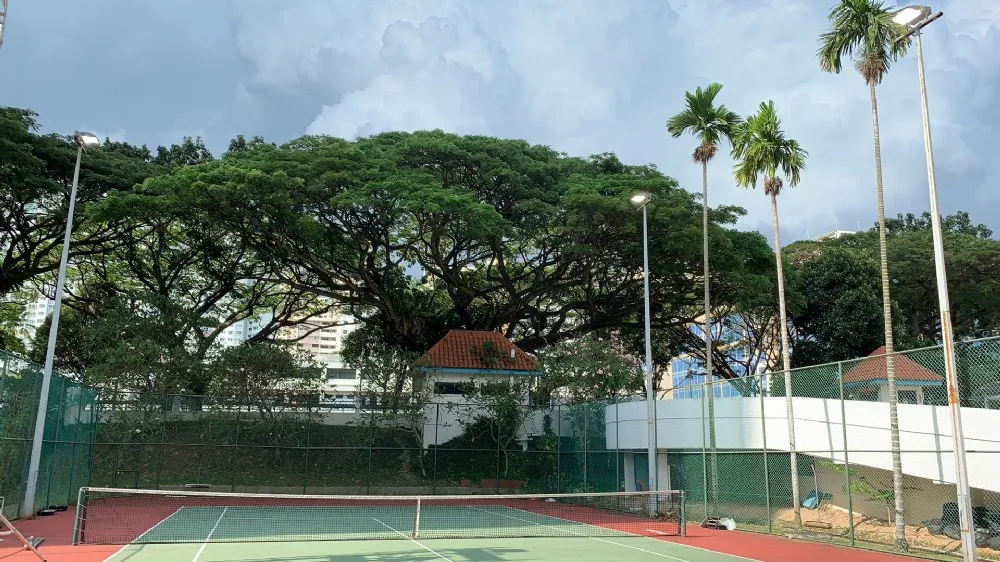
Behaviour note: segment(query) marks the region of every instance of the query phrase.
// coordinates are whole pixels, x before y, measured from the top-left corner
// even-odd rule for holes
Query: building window
[[[343,369],[327,368],[327,379],[348,380],[353,380],[357,378],[357,375],[354,369]]]
[[[435,382],[434,393],[437,395],[464,395],[469,390],[471,390],[472,383],[468,382]]]

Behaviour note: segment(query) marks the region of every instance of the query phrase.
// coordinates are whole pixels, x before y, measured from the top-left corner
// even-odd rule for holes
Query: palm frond
[[[787,178],[789,186],[796,186],[800,181],[808,154],[796,140],[786,138],[773,101],[761,102],[757,112],[747,118],[734,130],[732,146],[732,156],[738,162],[734,167],[734,177],[738,185],[753,189],[761,176],[775,185],[781,186],[781,182],[774,182],[779,172]]]
[[[907,32],[906,28],[893,21],[894,8],[890,8],[878,0],[842,0],[831,11],[828,16],[831,26],[830,30],[821,34],[817,54],[821,68],[826,72],[841,73],[844,59],[849,60],[862,74],[867,83],[879,84],[893,63],[905,55],[911,42],[910,38],[898,41]]]
[[[741,122],[740,116],[723,105],[715,105],[715,100],[723,86],[717,83],[711,83],[705,88],[699,87],[693,92],[685,92],[685,109],[669,118],[666,125],[668,132],[676,139],[684,134],[689,133],[699,138],[701,147],[716,147],[724,140],[730,140],[733,128]],[[714,150],[701,152],[705,154],[714,154]]]

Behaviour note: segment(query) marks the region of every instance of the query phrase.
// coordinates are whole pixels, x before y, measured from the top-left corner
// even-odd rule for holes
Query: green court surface
[[[503,506],[423,507],[418,522],[415,509],[398,506],[362,509],[347,507],[207,507],[183,506],[149,528],[105,562],[136,562],[283,561],[306,562],[335,561],[351,562],[443,560],[457,562],[489,562],[562,560],[592,562],[625,559],[631,561],[732,562],[745,559],[647,537],[636,536],[630,532]],[[648,521],[649,528],[657,523]]]
[[[747,559],[650,538],[625,536],[617,538],[591,537],[554,538],[480,539],[380,540],[264,543],[131,544],[105,562],[280,562],[399,562],[422,561],[481,562],[533,562],[556,561],[598,562],[620,561],[637,562],[746,562]]]

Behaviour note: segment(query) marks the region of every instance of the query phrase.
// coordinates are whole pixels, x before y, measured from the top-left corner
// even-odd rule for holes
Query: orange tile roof
[[[538,370],[538,362],[511,342],[499,332],[481,331],[451,330],[421,358],[421,363],[424,367],[443,369],[466,369],[534,372]]]
[[[886,347],[882,346],[849,370],[843,377],[844,383],[852,383],[887,380],[887,373],[885,357]],[[930,369],[921,365],[904,355],[894,355],[895,376],[896,380],[907,381],[940,383],[945,380],[942,376]]]

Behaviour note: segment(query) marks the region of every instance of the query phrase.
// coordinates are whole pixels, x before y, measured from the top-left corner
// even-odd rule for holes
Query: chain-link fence
[[[608,448],[606,403],[540,406],[523,405],[515,411],[493,416],[480,405],[446,401],[424,405],[417,414],[402,412],[393,417],[369,408],[322,404],[316,400],[276,394],[250,405],[216,397],[106,393],[100,404],[91,480],[93,486],[164,489],[199,488],[241,492],[333,494],[440,494],[530,492],[601,492],[622,490],[623,452]]]
[[[529,405],[500,409],[441,396],[409,411],[386,412],[371,404],[323,404],[318,397],[286,392],[240,401],[218,397],[103,392],[99,401],[93,391],[56,376],[53,383],[40,479],[39,505],[68,502],[79,485],[165,489],[198,488],[240,492],[339,494],[458,494],[532,492],[600,492],[648,489],[647,406],[643,397],[575,404]],[[894,549],[904,537],[910,550],[947,556],[959,550],[954,453],[941,347],[937,347],[687,387],[683,393],[664,390],[655,404],[658,486],[686,491],[688,516],[693,522],[710,516],[732,517],[741,529],[883,549]],[[958,343],[957,361],[969,474],[981,560],[1000,560],[1000,366],[1000,338]],[[0,394],[0,490],[13,514],[23,493],[41,369],[4,355]],[[890,423],[889,374],[892,370],[898,398],[897,424]]]
[[[90,460],[95,429],[97,393],[93,390],[54,373],[50,386],[36,496],[36,508],[73,503],[80,487],[86,485],[90,478]],[[4,503],[3,514],[12,518],[20,515],[27,480],[31,448],[42,380],[42,367],[0,351],[0,495]]]
[[[946,556],[960,552],[954,449],[942,347],[933,347],[890,355],[876,354],[866,358],[770,374],[691,387],[657,402],[659,426],[663,430],[666,419],[685,431],[686,435],[659,436],[660,449],[666,449],[672,487],[687,491],[689,518],[730,517],[743,529],[887,550],[902,547],[901,537],[910,551]],[[965,462],[969,476],[980,560],[1000,560],[1000,421],[1000,338],[958,343],[956,353],[966,451]],[[890,423],[889,370],[893,371],[898,401],[896,424]],[[624,405],[618,416],[629,417]]]

